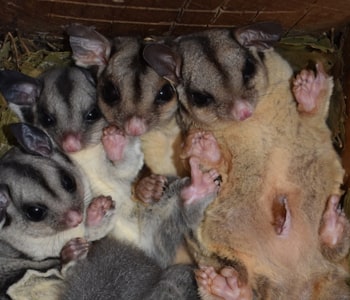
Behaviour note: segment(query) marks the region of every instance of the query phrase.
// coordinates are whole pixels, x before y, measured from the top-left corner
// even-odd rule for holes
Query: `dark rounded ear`
[[[93,27],[90,27],[79,24],[73,24],[66,27],[66,31],[69,36],[70,45],[72,49],[73,58],[75,61],[76,65],[87,68],[96,67],[98,68],[98,75],[102,72],[106,66],[111,52],[111,44],[109,40],[105,37],[96,31],[95,31]]]
[[[274,22],[261,22],[241,27],[233,29],[233,33],[237,41],[243,46],[247,48],[254,47],[261,51],[271,48],[277,41],[279,41],[283,33],[283,29],[280,23]]]
[[[163,44],[159,44],[155,43],[156,44],[150,44],[146,45],[143,51],[143,57],[148,64],[156,71],[158,75],[166,79],[175,84],[179,82],[180,75],[181,61],[180,56],[176,53],[169,47]]]
[[[42,130],[38,128],[28,124],[24,123],[13,123],[8,125],[13,135],[19,143],[27,153],[41,156],[48,157],[53,153],[53,146],[51,140],[47,134]]]
[[[34,104],[40,95],[43,85],[40,79],[34,78],[31,77],[19,72],[11,70],[5,70],[0,72],[0,90],[4,97],[7,102],[22,106],[29,106]]]
[[[10,202],[11,198],[10,199],[10,194],[8,188],[8,186],[4,184],[0,184],[0,230],[4,222],[6,215],[6,209]]]

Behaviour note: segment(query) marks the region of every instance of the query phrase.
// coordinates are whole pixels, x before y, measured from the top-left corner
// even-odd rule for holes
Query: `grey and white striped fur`
[[[9,150],[0,160],[0,222],[1,226],[0,231],[0,288],[2,297],[8,286],[21,277],[27,269],[45,270],[58,265],[61,248],[68,241],[74,237],[85,235],[85,228],[83,224],[85,201],[90,195],[88,184],[81,175],[80,171],[68,157],[54,146],[47,135],[42,131],[23,124],[16,124],[11,127],[23,146],[19,148],[15,147]]]

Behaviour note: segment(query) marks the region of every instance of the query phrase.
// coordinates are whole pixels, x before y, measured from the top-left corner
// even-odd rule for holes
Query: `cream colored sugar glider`
[[[43,271],[61,266],[61,250],[67,242],[74,238],[80,237],[90,241],[99,239],[106,234],[113,216],[114,207],[111,199],[103,196],[92,199],[88,183],[80,170],[69,157],[59,150],[46,134],[38,128],[22,123],[10,124],[11,130],[19,143],[20,147],[13,147],[0,158],[0,298],[4,297],[8,286],[20,279],[27,269]],[[66,260],[62,256],[62,261]]]
[[[188,136],[183,157],[202,153],[202,168],[217,168],[223,180],[222,188],[214,202],[206,210],[203,222],[189,241],[197,261],[204,269],[197,271],[204,299],[214,299],[218,296],[229,299],[349,299],[350,290],[345,281],[350,277],[340,263],[349,251],[349,222],[338,208],[340,189],[344,173],[339,158],[332,145],[330,131],[325,122],[333,84],[332,79],[325,74],[321,65],[317,65],[317,74],[313,75],[306,71],[299,75],[292,86],[293,75],[291,67],[271,46],[271,42],[277,41],[283,31],[273,23],[258,23],[234,29],[214,29],[182,36],[177,39],[175,47],[180,55],[180,79],[177,89],[180,104],[179,119]],[[211,292],[217,287],[217,281],[224,283],[216,295]],[[220,148],[219,157],[213,149]]]

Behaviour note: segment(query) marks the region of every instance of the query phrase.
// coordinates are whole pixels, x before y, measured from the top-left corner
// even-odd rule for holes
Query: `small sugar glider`
[[[156,234],[150,233],[149,238],[153,237],[153,242],[159,246],[156,253],[150,255],[127,243],[107,238],[96,242],[89,251],[87,258],[77,262],[65,279],[66,286],[63,290],[62,299],[95,299],[99,297],[107,299],[197,299],[197,287],[194,281],[193,266],[180,264],[167,267],[155,259],[156,255],[165,257],[175,250],[175,246],[182,238],[185,231],[190,232],[196,229],[202,218],[205,208],[215,197],[219,188],[218,173],[214,170],[207,172],[201,172],[198,158],[190,158],[191,178],[175,180],[165,191],[162,199],[144,212],[145,229],[154,227],[158,228]],[[73,253],[80,248],[80,243],[69,243]],[[157,210],[156,214],[151,210]],[[183,230],[186,226],[189,230]]]
[[[74,59],[77,65],[87,68],[97,69],[98,79],[98,102],[101,110],[108,122],[115,124],[129,135],[141,137],[145,163],[153,173],[168,175],[188,175],[184,168],[179,156],[182,138],[180,129],[175,120],[175,114],[177,110],[177,96],[173,85],[177,83],[178,76],[172,76],[179,71],[174,69],[177,65],[178,56],[168,47],[162,48],[164,59],[158,62],[156,66],[152,66],[147,63],[153,60],[152,52],[146,62],[142,54],[143,48],[148,44],[147,40],[135,36],[117,37],[109,40],[92,28],[77,24],[73,24],[67,28]]]
[[[97,105],[96,87],[92,76],[86,69],[75,67],[59,67],[48,70],[38,78],[33,78],[15,71],[0,71],[0,89],[6,100],[22,121],[31,123],[45,130],[69,157],[77,163],[84,172],[88,179],[93,197],[104,195],[110,196],[116,201],[116,213],[118,217],[115,225],[117,236],[137,242],[139,229],[134,211],[136,206],[131,200],[131,183],[136,177],[143,164],[143,156],[139,139],[126,136],[113,126],[108,126]]]
[[[293,71],[287,62],[271,48],[271,42],[277,41],[281,33],[281,28],[270,23],[261,23],[234,29],[215,29],[178,37],[176,48],[180,56],[180,79],[177,88],[180,105],[179,121],[188,133],[183,157],[205,152],[206,159],[201,159],[203,169],[217,167],[223,181],[218,196],[205,212],[205,218],[189,242],[200,265],[212,265],[218,272],[224,266],[233,267],[239,284],[253,290],[254,299],[325,299],[334,299],[333,294],[339,299],[349,299],[349,287],[344,283],[349,275],[338,262],[344,258],[349,249],[349,239],[348,220],[337,209],[341,185],[344,173],[339,158],[332,145],[330,131],[325,122],[333,80],[324,73],[322,67],[318,66],[318,72],[308,81],[302,73],[295,81],[292,94]],[[221,156],[211,152],[214,147],[220,148]],[[205,273],[210,286],[212,272]],[[341,224],[339,231],[334,224]]]
[[[76,165],[52,143],[49,137],[42,130],[23,123],[10,124],[11,130],[21,146],[12,148],[1,157],[0,162],[0,284],[1,296],[6,288],[21,277],[27,269],[45,270],[59,265],[61,249],[70,239],[81,236],[89,240],[99,239],[104,235],[99,235],[103,230],[102,225],[108,227],[107,210],[103,211],[100,200],[90,202],[96,206],[87,213],[94,216],[87,218],[85,214],[87,200],[90,195],[88,183]],[[84,221],[97,223],[95,225],[89,224]],[[112,213],[112,202],[109,207]]]

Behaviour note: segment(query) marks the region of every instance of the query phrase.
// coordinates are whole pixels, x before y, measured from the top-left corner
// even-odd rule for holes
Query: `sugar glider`
[[[120,128],[124,129],[127,135],[137,136],[141,138],[145,165],[150,169],[151,173],[158,174],[144,179],[160,182],[167,182],[164,176],[175,175],[182,176],[189,175],[180,158],[182,140],[182,134],[175,118],[178,107],[177,97],[174,87],[178,79],[178,69],[176,69],[178,58],[177,54],[169,47],[162,47],[159,51],[163,53],[164,60],[154,59],[154,54],[159,55],[155,52],[148,52],[146,56],[142,54],[144,48],[149,42],[139,37],[115,37],[111,41],[92,28],[76,24],[67,27],[74,60],[78,66],[97,70],[98,84],[98,103],[101,110],[109,122],[115,124]],[[150,193],[141,191],[137,181],[133,188],[133,194],[136,198],[145,202],[151,202],[158,193],[151,191]],[[189,260],[188,255],[181,251],[178,261]],[[147,188],[152,189],[154,185],[152,183]],[[143,180],[143,173],[138,179]]]
[[[234,29],[215,29],[178,37],[175,47],[180,55],[181,80],[177,87],[180,109],[178,118],[188,135],[184,156],[206,153],[206,163],[202,158],[203,167],[218,167],[223,183],[219,195],[206,211],[204,220],[190,241],[197,260],[202,266],[212,266],[218,273],[223,266],[232,267],[236,273],[236,283],[253,291],[254,299],[321,299],[349,299],[349,289],[345,282],[349,275],[338,263],[348,252],[348,220],[338,213],[337,208],[344,173],[339,158],[332,145],[329,130],[325,122],[333,81],[318,67],[318,74],[309,86],[303,84],[298,88],[302,74],[296,81],[292,92],[292,70],[288,63],[277,54],[270,44],[278,39],[282,30],[270,23],[261,23]],[[307,97],[299,95],[304,88],[314,102],[308,103]],[[221,155],[212,155],[213,146],[221,149]],[[209,271],[203,276],[210,279],[213,272]],[[334,224],[342,224],[339,232]],[[331,237],[334,233],[336,237],[333,242]],[[319,86],[314,90],[313,83]],[[253,295],[248,293],[248,300]]]
[[[90,241],[103,237],[104,228],[108,229],[108,224],[113,214],[113,202],[109,199],[100,197],[90,201],[86,201],[90,196],[89,186],[76,165],[52,143],[49,137],[41,130],[26,124],[18,123],[9,126],[22,147],[14,147],[1,157],[0,162],[0,281],[1,298],[6,293],[6,288],[21,277],[27,269],[44,270],[59,266],[62,247],[71,239],[77,237],[83,237]],[[90,202],[89,207],[86,202]]]
[[[66,286],[63,290],[62,299],[94,299],[98,298],[107,299],[198,299],[196,282],[194,281],[193,266],[180,264],[167,267],[161,264],[151,256],[130,244],[112,239],[106,238],[93,244],[86,259],[81,260],[69,271],[70,273],[65,279]],[[191,178],[181,179],[176,180],[166,189],[160,203],[162,207],[153,206],[144,214],[150,214],[146,218],[146,226],[150,228],[154,227],[150,220],[157,224],[156,244],[163,246],[157,249],[157,255],[167,256],[170,251],[174,251],[173,241],[183,239],[183,231],[180,227],[187,226],[192,232],[199,224],[206,206],[214,199],[219,188],[218,173],[214,170],[203,172],[199,169],[199,158],[190,158]],[[80,243],[68,244],[74,250],[80,248]],[[153,209],[160,210],[154,215]],[[177,206],[183,206],[180,211]],[[158,220],[155,216],[161,216]]]
[[[175,75],[178,70],[173,69],[177,66],[178,55],[168,47],[162,48],[165,59],[157,61],[156,66],[148,64],[153,60],[153,53],[149,54],[147,61],[142,54],[143,50],[148,41],[137,36],[114,37],[111,41],[92,28],[77,24],[72,24],[67,29],[75,63],[79,66],[92,69],[97,69],[98,78],[99,106],[108,121],[115,124],[129,135],[141,137],[145,163],[155,174],[188,176],[179,157],[182,135],[175,119],[175,114],[177,110],[177,97],[174,86],[179,78]]]

